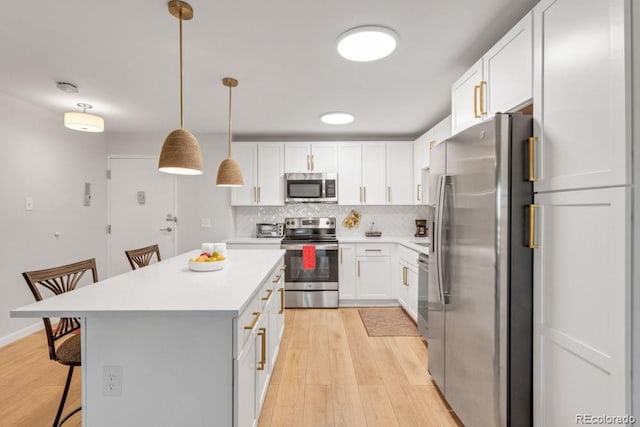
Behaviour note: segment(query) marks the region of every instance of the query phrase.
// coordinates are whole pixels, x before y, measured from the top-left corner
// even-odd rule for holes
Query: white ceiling
[[[227,90],[220,81],[225,76],[237,77],[239,85],[233,92],[233,128],[236,139],[395,138],[416,137],[450,113],[450,85],[535,4],[538,0],[326,0],[313,2],[302,0],[191,0],[195,18],[184,22],[184,92],[185,128],[195,132],[227,132]],[[178,20],[169,14],[166,0],[128,1],[118,0],[0,1],[4,15],[0,31],[0,91],[61,114],[74,108],[78,101],[94,104],[93,112],[105,118],[107,131],[136,132],[156,131],[167,132],[179,126],[178,57]],[[351,27],[377,23],[392,28],[401,36],[398,47],[391,56],[373,63],[352,63],[338,56],[335,44],[337,36]],[[319,114],[337,110],[351,112],[357,118],[352,124],[336,127],[319,122]],[[74,82],[81,91],[77,94],[65,94],[56,88],[56,81]]]

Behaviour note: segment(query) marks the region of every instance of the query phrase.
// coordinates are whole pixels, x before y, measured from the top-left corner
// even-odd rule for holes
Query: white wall
[[[106,144],[104,134],[93,134],[64,129],[62,115],[48,111],[0,93],[0,133],[1,137],[0,174],[0,234],[1,238],[0,251],[0,345],[10,342],[27,331],[30,325],[42,326],[42,320],[9,318],[9,310],[35,301],[20,273],[25,271],[46,268],[93,257],[97,259],[99,276],[101,267],[106,265],[106,181],[104,173],[106,166]],[[93,195],[91,207],[83,206],[84,182],[91,182]],[[25,211],[25,197],[33,197],[34,211]],[[58,238],[54,237],[55,232],[61,233]]]
[[[229,190],[215,185],[218,166],[227,155],[227,134],[210,134],[195,134],[201,147],[204,165],[204,174],[196,176],[179,176],[177,195],[178,205],[176,215],[178,219],[179,235],[178,233],[177,253],[182,253],[200,247],[200,243],[207,241],[220,241],[233,236],[234,230],[233,213],[229,205]],[[107,150],[109,155],[159,155],[166,134],[156,133],[112,133],[107,135]],[[201,228],[201,218],[211,218],[211,228]]]

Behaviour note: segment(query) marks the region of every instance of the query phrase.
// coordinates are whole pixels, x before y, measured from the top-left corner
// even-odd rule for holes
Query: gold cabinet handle
[[[315,168],[315,159],[313,154],[311,154],[311,170],[312,172]]]
[[[388,186],[388,203],[391,203],[391,188],[392,187]]]
[[[283,265],[280,267],[280,271],[285,271],[287,267],[287,265]]]
[[[254,185],[253,190],[253,198],[254,202],[257,202],[256,192],[256,188]]]
[[[363,196],[364,202],[365,203],[367,202],[366,193],[366,186],[363,186],[363,192],[364,198]]]
[[[359,188],[360,203],[363,203],[362,190],[362,186],[360,187]]]
[[[340,263],[342,266],[343,262],[343,248],[340,248]]]
[[[365,252],[373,252],[382,253],[382,249],[365,249]]]
[[[284,314],[285,308],[285,289],[283,288],[279,288],[278,290],[280,293],[280,306],[281,304],[280,310],[278,314]]]
[[[478,114],[478,107],[477,109],[478,103],[478,93],[480,89],[480,87],[479,85],[475,85],[474,88],[474,101],[473,99],[474,105],[474,118],[478,118],[482,117]]]
[[[271,290],[273,289],[268,289],[266,290],[267,294],[266,296],[261,298],[263,301],[267,301],[270,297],[273,291]]]
[[[281,273],[280,275],[275,276],[273,280],[272,279],[272,283],[276,283],[280,281],[281,277]]]
[[[481,81],[480,84],[480,91],[479,89],[480,95],[480,113],[481,115],[485,115],[488,113],[485,109],[485,91],[487,86],[487,82],[485,81]]]
[[[421,201],[421,184],[417,184],[417,200],[420,201]]]
[[[257,188],[257,202],[260,203],[261,199],[261,188],[259,185]]]
[[[536,204],[529,204],[529,242],[528,247],[532,249],[538,249],[539,247],[535,242],[535,214],[536,210],[540,206]]]
[[[267,340],[266,333],[267,335],[266,328],[262,327],[263,328],[259,328],[258,335],[261,336],[261,359],[258,364],[257,370],[260,371],[265,369],[266,361],[266,346]]]
[[[253,312],[254,317],[249,325],[244,326],[244,329],[247,330],[252,330],[255,326],[259,319],[261,314],[260,312]]]
[[[358,259],[357,264],[357,276],[360,277],[360,262]]]
[[[532,182],[539,181],[535,174],[535,144],[538,138],[536,137],[530,137],[528,140],[528,163],[529,175],[528,180]]]
[[[307,170],[310,171],[311,171],[311,156],[309,153],[307,156]]]

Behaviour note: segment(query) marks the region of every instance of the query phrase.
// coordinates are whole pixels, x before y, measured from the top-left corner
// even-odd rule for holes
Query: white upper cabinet
[[[338,168],[337,149],[337,144],[332,142],[316,142],[312,143],[286,143],[285,152],[285,172],[336,172]]]
[[[492,117],[495,113],[512,111],[530,102],[532,98],[533,49],[532,40],[532,26],[533,12],[530,12],[520,21],[495,45],[483,56],[483,79],[481,95],[485,104],[480,106],[485,118]]]
[[[451,116],[452,126],[452,133],[454,134],[475,124],[482,120],[481,107],[480,102],[481,86],[480,84],[483,80],[483,60],[481,58],[452,85],[452,96],[451,100],[452,106],[452,112]]]
[[[338,196],[339,204],[346,205],[359,205],[363,204],[362,191],[362,144],[358,142],[345,142],[338,144],[339,165],[338,172]]]
[[[428,167],[428,162],[430,149],[429,148],[430,131],[429,131],[417,139],[413,144],[413,154],[414,158],[413,173],[413,204],[419,205],[424,204],[424,199],[423,195],[424,191],[424,185],[422,181],[422,169]]]
[[[629,63],[625,63],[625,52],[630,50],[625,42],[630,32],[629,23],[625,16],[626,0],[543,0],[534,8],[534,134],[537,138],[535,150],[537,182],[533,185],[536,191],[544,191],[622,185],[630,184],[630,121],[628,121],[631,90],[626,87],[630,78]]]
[[[244,181],[244,186],[231,188],[231,206],[252,206],[256,205],[269,206],[277,206],[284,205],[284,143],[233,143],[233,158],[239,162],[242,169]]]
[[[437,124],[432,130],[432,139],[435,143],[439,143],[449,138],[452,134],[452,127],[451,116],[447,116],[447,117]],[[427,167],[429,162],[428,155],[427,156]]]
[[[364,204],[373,205],[386,205],[388,196],[386,165],[386,143],[381,142],[362,143],[363,175],[362,181],[363,191],[363,200]]]
[[[497,112],[508,112],[515,111],[530,102],[532,98],[532,49],[532,13],[530,12],[510,30],[507,34],[452,85],[452,103],[451,132],[454,134],[492,116]]]
[[[414,179],[413,166],[413,142],[399,142],[387,142],[387,203],[393,205],[414,205],[414,200],[413,183]]]

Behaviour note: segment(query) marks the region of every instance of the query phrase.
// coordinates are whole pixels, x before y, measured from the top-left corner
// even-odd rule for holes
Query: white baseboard
[[[0,337],[0,348],[14,342],[22,338],[32,334],[44,328],[44,324],[40,318],[37,322],[31,325],[12,333],[2,337]]]

